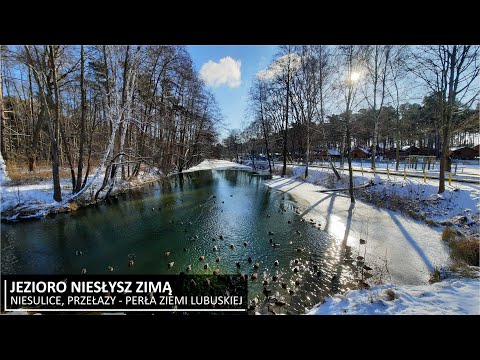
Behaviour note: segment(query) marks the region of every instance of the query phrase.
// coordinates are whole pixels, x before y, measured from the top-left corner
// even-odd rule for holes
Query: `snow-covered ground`
[[[250,167],[229,161],[223,160],[204,160],[199,164],[195,166],[190,168],[183,172],[190,172],[204,170],[252,170]]]
[[[5,162],[4,161],[2,154],[0,152],[0,186],[1,186],[6,182],[9,180]]]
[[[386,175],[388,174],[354,172],[354,186],[360,187],[373,182],[375,186],[370,187],[364,191],[358,190],[358,195],[369,198],[373,202],[388,208],[403,208],[404,212],[412,214],[420,219],[433,221],[440,225],[454,225],[466,235],[478,235],[478,226],[480,218],[480,183],[475,183],[454,182],[450,185],[446,184],[446,191],[442,194],[438,195],[438,180],[420,178]],[[309,176],[305,181],[310,183],[333,188],[348,188],[348,170],[340,171],[343,179],[336,181],[333,176],[333,172],[328,168],[320,168],[310,167]],[[304,166],[293,166],[293,177],[298,178],[302,177],[304,172]],[[401,200],[403,206],[398,206]]]
[[[309,176],[304,179],[304,166],[292,166],[290,178],[275,177],[266,184],[270,187],[291,194],[300,205],[300,217],[321,223],[322,228],[335,237],[338,242],[352,249],[353,258],[364,256],[364,261],[377,275],[367,281],[371,286],[369,290],[354,290],[342,295],[326,298],[324,303],[311,310],[309,314],[480,314],[480,279],[449,278],[433,285],[428,283],[431,272],[436,268],[446,268],[450,263],[449,250],[441,238],[442,226],[428,226],[424,220],[433,220],[438,224],[454,224],[468,234],[471,229],[478,236],[480,208],[480,184],[454,183],[442,195],[438,195],[438,180],[413,178],[380,174],[355,172],[353,177],[357,195],[386,202],[379,207],[358,199],[353,208],[347,191],[333,192],[328,189],[348,189],[347,171],[340,171],[342,177],[338,182],[329,168],[309,168]],[[399,200],[417,210],[415,214],[391,210]],[[388,302],[387,289],[393,290],[397,299]],[[420,220],[412,218],[419,214],[423,216]],[[368,184],[375,184],[366,188],[361,188]],[[365,240],[365,244],[360,244],[360,239]]]
[[[64,178],[60,180],[63,202],[56,202],[53,198],[53,185],[52,180],[46,180],[38,182],[34,184],[13,185],[2,175],[3,181],[0,188],[0,210],[3,219],[14,220],[21,218],[39,217],[45,215],[50,211],[61,208],[68,211],[66,204],[66,200],[72,195],[72,187],[71,180]],[[141,172],[137,178],[129,182],[118,179],[114,187],[115,191],[139,185],[151,181],[157,180],[160,175],[155,168],[149,172]],[[82,195],[83,199],[87,202],[93,199],[96,190],[100,188],[104,177],[104,173],[100,173],[90,188]],[[91,174],[89,180],[94,176]],[[109,188],[106,186],[105,191]]]
[[[306,312],[310,315],[391,315],[395,314],[408,315],[480,315],[480,278],[450,278],[434,284],[411,286],[407,285],[401,286],[391,284],[375,286],[367,290],[352,290],[343,295],[337,295],[325,298],[325,302]]]

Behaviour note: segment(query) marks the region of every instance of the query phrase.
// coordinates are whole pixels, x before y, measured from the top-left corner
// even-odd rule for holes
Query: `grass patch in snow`
[[[448,242],[454,240],[457,234],[457,231],[452,227],[448,226],[444,228],[444,229],[442,232],[442,240]]]
[[[442,240],[446,242],[449,246],[451,252],[451,256],[454,261],[463,264],[470,266],[479,266],[480,248],[480,238],[474,237],[467,237],[459,236],[459,232],[452,227],[448,226],[443,229],[442,235]]]
[[[463,238],[459,237],[448,242],[451,250],[451,255],[454,260],[463,262],[468,265],[473,266],[479,266],[479,256],[480,240],[479,238],[469,237]]]

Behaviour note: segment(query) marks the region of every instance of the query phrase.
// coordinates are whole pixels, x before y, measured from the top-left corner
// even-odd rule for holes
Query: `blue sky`
[[[208,86],[215,96],[224,118],[224,122],[227,129],[221,129],[221,138],[225,137],[228,133],[228,129],[242,128],[245,123],[246,110],[248,99],[248,93],[252,80],[257,72],[263,69],[269,65],[277,51],[277,46],[265,46],[261,45],[251,46],[246,46],[194,45],[187,48],[193,60],[196,70],[200,72]]]

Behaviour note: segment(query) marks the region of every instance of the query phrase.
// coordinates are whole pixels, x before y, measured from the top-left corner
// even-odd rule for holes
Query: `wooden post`
[[[449,184],[451,187],[452,179],[452,174],[453,173],[449,172]]]

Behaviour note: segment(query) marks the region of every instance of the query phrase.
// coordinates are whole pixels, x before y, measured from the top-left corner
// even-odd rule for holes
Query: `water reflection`
[[[156,184],[132,191],[104,204],[78,210],[74,215],[60,214],[56,217],[11,225],[2,223],[2,273],[71,273],[78,274],[85,267],[88,274],[107,273],[107,267],[112,266],[116,273],[145,273],[173,274],[185,271],[190,264],[193,274],[211,273],[217,267],[221,273],[257,275],[257,280],[249,280],[249,299],[258,301],[255,310],[261,313],[303,313],[304,309],[317,303],[329,292],[336,281],[344,288],[352,278],[351,270],[338,266],[341,255],[341,245],[319,228],[301,220],[295,213],[297,205],[290,197],[270,190],[263,185],[263,178],[243,171],[203,171],[175,176]],[[128,256],[131,252],[136,254],[135,267],[128,267]],[[176,263],[171,269],[166,265],[170,262]],[[206,263],[210,264],[209,270],[202,267]],[[205,256],[205,261],[199,261],[199,256]],[[83,251],[81,256],[76,255],[77,250]]]

